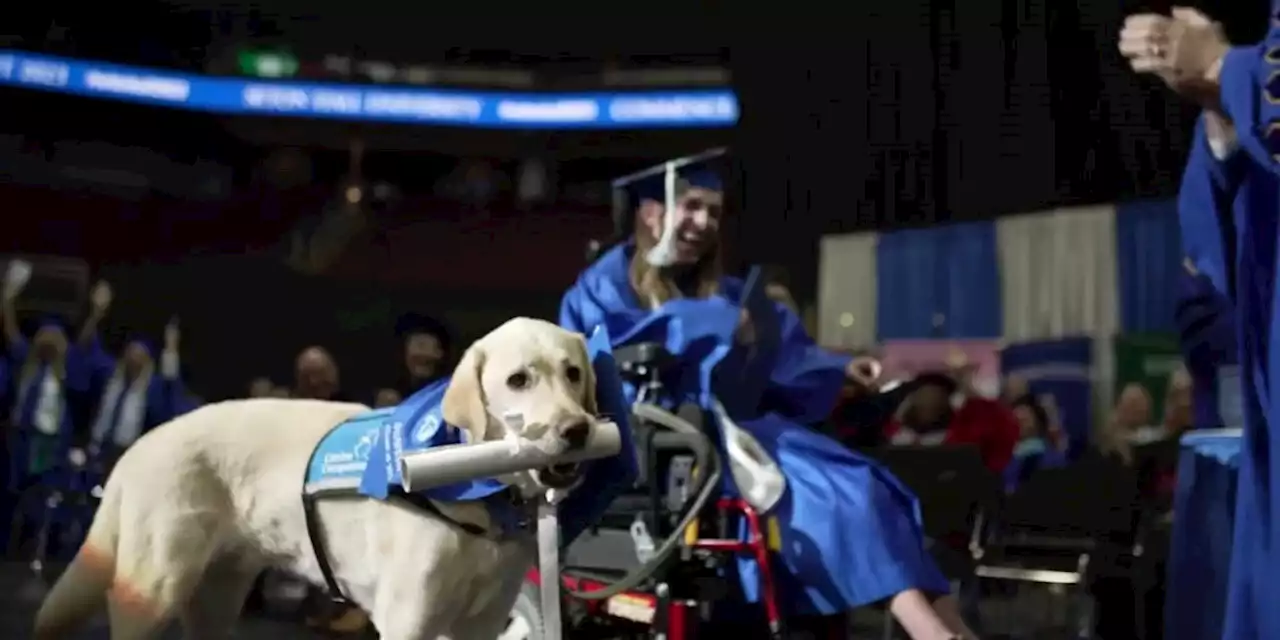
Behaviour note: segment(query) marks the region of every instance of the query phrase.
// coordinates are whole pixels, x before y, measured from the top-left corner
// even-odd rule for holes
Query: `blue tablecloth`
[[[1168,576],[1165,610],[1165,637],[1169,640],[1220,640],[1222,636],[1234,522],[1241,429],[1222,429],[1187,433],[1182,439],[1174,507],[1174,524],[1167,568]]]

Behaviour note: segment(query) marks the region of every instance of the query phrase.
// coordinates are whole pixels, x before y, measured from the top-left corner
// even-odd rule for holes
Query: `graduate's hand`
[[[164,331],[165,351],[178,351],[180,344],[180,327],[178,317],[173,317],[167,324]]]
[[[106,313],[110,306],[113,299],[113,292],[108,282],[104,281],[99,281],[94,286],[90,294],[90,299],[91,311],[95,316],[100,316]]]
[[[1230,46],[1220,26],[1195,9],[1175,6],[1171,16],[1149,13],[1130,16],[1126,19],[1119,38],[1119,50],[1129,61],[1134,71],[1156,75],[1177,93],[1207,108],[1217,108],[1220,102],[1219,75],[1223,59]]]
[[[863,356],[853,358],[846,367],[845,374],[848,379],[856,384],[869,388],[874,388],[882,373],[883,368],[879,361],[870,357]]]

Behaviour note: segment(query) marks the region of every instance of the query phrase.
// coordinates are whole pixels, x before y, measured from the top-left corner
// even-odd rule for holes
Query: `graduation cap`
[[[396,336],[402,340],[416,334],[427,334],[435,337],[439,342],[442,349],[447,352],[451,344],[451,336],[444,324],[426,315],[415,313],[407,313],[398,318],[395,328]]]
[[[629,237],[633,231],[635,210],[643,200],[653,200],[664,204],[666,217],[663,236],[646,257],[654,266],[667,266],[674,260],[674,221],[676,204],[683,192],[691,188],[699,188],[716,191],[723,191],[724,164],[727,159],[727,148],[717,148],[674,160],[613,180],[613,218],[616,237],[620,239]]]

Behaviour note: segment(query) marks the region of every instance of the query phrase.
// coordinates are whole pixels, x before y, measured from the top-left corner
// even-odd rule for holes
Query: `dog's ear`
[[[583,407],[587,413],[593,416],[599,416],[598,402],[596,397],[597,385],[593,365],[585,337],[577,335],[577,341],[583,368]]]
[[[485,440],[488,430],[489,416],[486,409],[481,378],[486,353],[477,343],[468,349],[453,374],[449,385],[442,400],[441,411],[445,422],[468,431],[468,442],[477,443]]]

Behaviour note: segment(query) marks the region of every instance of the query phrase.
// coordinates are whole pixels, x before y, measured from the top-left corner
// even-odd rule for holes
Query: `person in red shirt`
[[[891,444],[903,445],[970,444],[978,446],[987,468],[1000,474],[1010,462],[1019,439],[1020,429],[1017,419],[1011,410],[996,400],[985,398],[975,393],[965,384],[958,383],[951,374],[940,372],[928,372],[919,375],[909,383],[913,389],[905,403],[899,419],[891,421],[886,428],[886,437]]]

